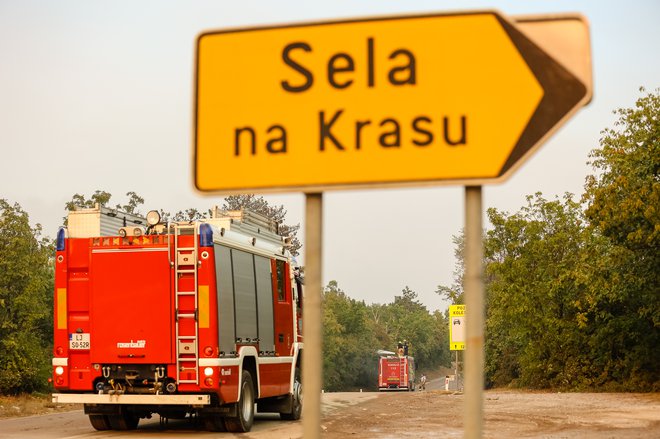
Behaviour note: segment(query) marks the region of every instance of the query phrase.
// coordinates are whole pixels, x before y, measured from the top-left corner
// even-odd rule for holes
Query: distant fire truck
[[[57,233],[55,271],[53,383],[56,390],[52,400],[57,403],[82,403],[93,427],[98,430],[126,430],[136,428],[140,419],[157,413],[164,418],[181,418],[195,413],[210,430],[250,431],[255,411],[278,413],[282,419],[295,420],[300,418],[302,407],[301,367],[302,349],[302,281],[287,249],[288,245],[277,233],[277,225],[266,217],[246,211],[221,211],[215,208],[209,220],[162,223],[158,212],[152,211],[144,218],[98,207],[70,212],[67,226]]]
[[[416,369],[414,357],[408,355],[408,343],[399,343],[397,353],[386,351],[378,351],[380,356],[378,370],[378,387],[379,391],[415,391],[415,369]]]

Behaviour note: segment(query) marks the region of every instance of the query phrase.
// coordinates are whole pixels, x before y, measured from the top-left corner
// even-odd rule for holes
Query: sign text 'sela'
[[[578,88],[579,82],[495,12],[460,15],[442,15],[229,31],[204,34],[198,40],[195,155],[196,185],[200,190],[240,190],[299,189],[498,178],[512,166],[511,156],[523,156],[548,131],[537,122],[546,118],[542,103],[549,99],[545,77],[535,70],[558,72]],[[524,60],[527,53],[533,54],[532,61]]]

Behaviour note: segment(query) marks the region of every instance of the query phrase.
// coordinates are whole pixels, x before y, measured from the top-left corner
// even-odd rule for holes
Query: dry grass
[[[51,396],[46,394],[35,394],[30,395],[8,396],[0,396],[0,418],[19,417],[53,413],[58,412],[80,409],[82,406],[67,404],[56,404],[51,402]]]

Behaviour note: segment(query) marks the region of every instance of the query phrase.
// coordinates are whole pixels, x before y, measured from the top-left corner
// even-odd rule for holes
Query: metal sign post
[[[464,288],[466,308],[470,310],[470,314],[466,315],[467,339],[465,354],[465,376],[464,437],[468,439],[481,438],[483,429],[484,335],[483,327],[484,323],[484,292],[482,259],[483,261],[482,232],[482,188],[478,186],[467,186],[465,190],[465,267]]]
[[[460,389],[459,367],[459,358],[458,351],[454,351],[456,352],[455,359],[455,374],[456,390],[459,391]]]
[[[305,196],[306,202],[305,233],[305,278],[303,316],[303,323],[304,345],[302,367],[303,399],[303,438],[315,439],[320,437],[321,415],[320,403],[322,384],[322,335],[321,324],[322,320],[321,305],[322,271],[322,193],[307,193]]]

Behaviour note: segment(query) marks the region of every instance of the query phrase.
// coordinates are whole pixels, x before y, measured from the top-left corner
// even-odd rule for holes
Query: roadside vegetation
[[[28,214],[17,204],[12,204],[0,198],[0,394],[15,394],[24,392],[45,391],[48,387],[47,379],[50,375],[50,362],[52,346],[52,315],[53,275],[52,260],[54,256],[54,248],[52,240],[42,235],[41,226],[30,227]]]

